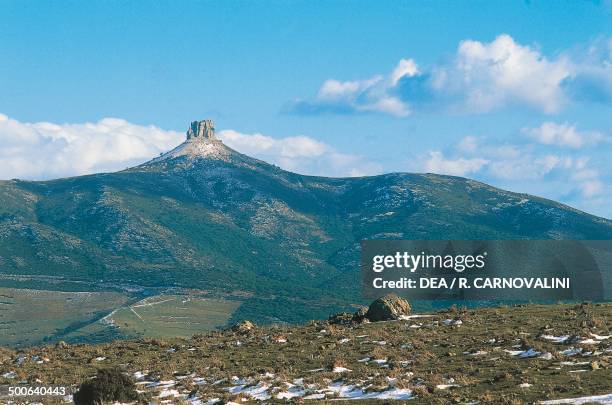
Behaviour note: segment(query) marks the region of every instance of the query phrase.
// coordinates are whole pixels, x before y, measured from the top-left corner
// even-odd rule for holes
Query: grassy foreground
[[[16,384],[21,381],[37,385],[58,384],[74,386],[95,374],[98,368],[119,367],[135,379],[144,399],[157,403],[203,403],[215,401],[328,399],[337,398],[408,400],[412,403],[480,403],[511,404],[532,403],[548,399],[580,397],[612,393],[612,303],[588,304],[529,305],[469,310],[456,309],[394,321],[361,324],[351,327],[314,321],[302,326],[273,326],[241,332],[227,331],[206,333],[189,339],[149,339],[121,341],[97,345],[59,345],[18,350],[1,349],[0,354],[0,384]]]
[[[136,339],[146,337],[189,337],[195,334],[217,329],[226,325],[235,311],[240,307],[241,301],[215,298],[204,294],[160,294],[141,299],[123,293],[98,291],[78,292],[9,288],[0,288],[0,346],[17,347],[37,346],[43,344],[51,344],[61,341],[80,343],[95,343],[120,339]]]
[[[93,322],[114,309],[125,304],[129,300],[125,295],[113,292],[66,292],[28,289],[0,288],[0,345],[15,346],[37,345],[46,340],[67,335],[89,323]]]

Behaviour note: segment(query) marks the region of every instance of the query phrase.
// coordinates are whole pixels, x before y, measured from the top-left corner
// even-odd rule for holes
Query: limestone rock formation
[[[204,120],[191,122],[190,127],[187,133],[187,140],[190,140],[196,138],[204,140],[216,140],[214,122],[211,120],[206,119]]]
[[[403,315],[407,315],[411,312],[411,308],[408,302],[404,299],[399,297],[395,294],[389,294],[374,301],[369,307],[366,316],[369,320],[374,322],[379,321],[394,320],[398,319]]]
[[[232,326],[232,331],[239,333],[245,333],[250,331],[254,329],[255,328],[255,324],[254,324],[248,320],[244,320]]]
[[[169,159],[181,157],[185,157],[192,159],[203,157],[211,159],[228,161],[231,155],[235,152],[223,144],[223,142],[216,137],[214,123],[212,120],[204,119],[206,120],[192,121],[186,134],[186,141],[172,150],[151,161],[153,163]]]

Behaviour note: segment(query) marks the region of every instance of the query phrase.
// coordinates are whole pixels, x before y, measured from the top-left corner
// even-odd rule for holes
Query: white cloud
[[[509,107],[529,108],[548,114],[555,114],[571,103],[584,101],[609,103],[612,99],[612,39],[593,41],[587,49],[581,52],[567,50],[552,56],[544,55],[536,46],[517,43],[510,35],[501,34],[490,42],[484,42],[468,39],[460,42],[454,55],[447,61],[436,64],[426,69],[421,69],[413,59],[401,59],[389,75],[377,75],[367,80],[343,81],[331,79],[324,82],[314,100],[310,101],[299,100],[290,106],[289,111],[306,114],[329,113],[369,113],[376,112],[401,117],[408,116],[413,110],[421,108],[448,109],[464,113],[484,113]]]
[[[417,75],[420,73],[417,65],[415,61],[411,59],[401,59],[396,67],[393,71],[390,78],[392,86],[396,86],[401,78],[406,77],[412,77]]]
[[[366,160],[359,156],[340,153],[330,146],[326,144],[306,136],[296,136],[281,138],[275,138],[257,133],[253,134],[246,134],[231,130],[224,130],[219,132],[218,136],[226,145],[243,153],[277,165],[281,168],[303,174],[329,176],[359,176],[377,174],[382,173],[382,166]]]
[[[329,79],[324,82],[319,90],[315,99],[311,101],[298,100],[291,105],[289,110],[293,112],[310,114],[315,113],[342,113],[346,114],[359,113],[376,113],[385,114],[397,117],[404,117],[410,114],[409,106],[405,103],[394,93],[399,82],[402,78],[415,76],[419,74],[418,67],[412,59],[402,59],[394,69],[387,77],[378,75],[366,80],[350,81],[341,81],[333,79]]]
[[[429,153],[429,159],[426,160],[425,165],[425,171],[435,173],[462,176],[479,171],[479,170],[490,161],[480,158],[473,158],[469,159],[463,158],[449,159],[445,158],[441,152],[437,151],[433,151]]]
[[[260,134],[245,134],[232,130],[223,130],[218,133],[218,137],[224,141],[229,146],[239,150],[247,155],[260,156],[264,155],[275,156],[286,158],[301,158],[299,157],[311,158],[320,156],[327,152],[330,148],[325,144],[305,136],[299,136],[277,139]]]
[[[173,148],[185,140],[185,133],[166,130],[153,126],[144,126],[130,123],[122,119],[106,118],[94,123],[58,124],[45,122],[33,123],[24,123],[0,114],[0,179],[20,178],[25,179],[47,179],[120,170],[142,163]],[[354,155],[342,154],[326,144],[306,136],[275,138],[260,134],[244,134],[231,130],[223,130],[218,135],[229,146],[239,151],[278,165],[285,169],[307,174],[331,176],[351,176],[381,173],[381,166]]]
[[[529,46],[517,44],[511,36],[504,34],[487,43],[471,40],[462,41],[459,45],[454,61],[449,65],[440,67],[435,71],[434,90],[460,94],[466,109],[476,112],[487,112],[510,104],[527,105],[548,113],[557,112],[567,102],[562,86],[563,81],[572,75],[572,65],[563,57],[551,60],[542,55],[539,51]]]
[[[589,156],[579,155],[574,152],[563,154],[550,153],[540,145],[528,143],[507,144],[489,143],[486,139],[473,136],[468,136],[460,140],[454,148],[450,148],[445,154],[440,151],[431,151],[419,162],[422,171],[471,177],[512,190],[546,196],[553,199],[567,202],[576,205],[593,208],[595,202],[612,196],[612,192],[601,173],[592,166]]]
[[[566,123],[560,124],[552,122],[546,122],[536,128],[524,128],[522,132],[542,144],[550,145],[565,146],[577,149],[589,144],[596,144],[602,141],[609,140],[609,137],[604,136],[602,133],[594,131],[588,132],[584,132],[578,131],[574,125],[570,125]]]
[[[601,194],[604,188],[604,186],[602,182],[598,180],[591,180],[582,182],[579,186],[582,193],[585,197],[590,198],[595,197]]]
[[[144,161],[175,146],[183,139],[184,135],[177,132],[163,130],[154,126],[140,126],[120,119],[106,118],[94,123],[74,124],[55,124],[46,122],[32,123],[24,123],[10,118],[5,115],[0,115],[0,178],[45,179],[107,171],[119,170]]]

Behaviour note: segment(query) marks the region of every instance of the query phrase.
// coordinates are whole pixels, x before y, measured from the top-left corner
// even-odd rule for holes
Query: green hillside
[[[298,321],[323,316],[359,300],[359,242],[364,239],[612,239],[612,222],[542,198],[508,192],[465,178],[427,174],[392,173],[379,176],[340,179],[297,175],[231,150],[214,139],[193,138],[160,158],[125,171],[38,182],[15,180],[0,182],[0,286],[41,288],[51,290],[127,290],[140,292],[169,287],[201,290],[221,296],[240,295],[244,301],[231,320],[247,317],[260,321]]]

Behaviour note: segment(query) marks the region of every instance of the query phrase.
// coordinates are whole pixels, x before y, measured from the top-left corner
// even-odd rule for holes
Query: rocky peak
[[[220,139],[216,138],[214,123],[212,120],[204,119],[206,120],[192,121],[186,134],[187,140],[172,150],[150,161],[155,162],[182,157],[186,157],[189,159],[206,158],[220,160],[228,160],[233,151],[225,146]]]
[[[199,139],[200,140],[211,140],[216,141],[214,122],[211,120],[206,119],[204,120],[191,122],[190,127],[187,132],[187,140]]]

